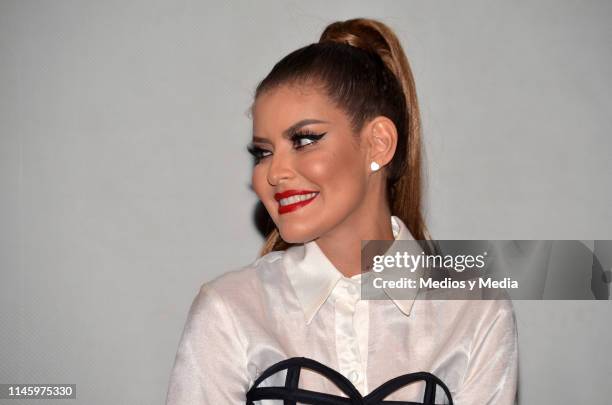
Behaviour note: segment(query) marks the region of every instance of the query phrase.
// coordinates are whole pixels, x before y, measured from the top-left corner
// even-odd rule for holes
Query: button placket
[[[359,300],[359,292],[357,286],[350,282],[342,280],[340,285],[338,286],[336,302],[336,341],[339,366],[339,371],[344,375],[363,393],[364,387],[361,387],[363,381],[362,374],[361,356],[358,338],[355,328],[354,319],[357,303]]]

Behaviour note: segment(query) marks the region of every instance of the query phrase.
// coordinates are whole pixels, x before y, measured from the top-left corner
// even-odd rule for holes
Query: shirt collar
[[[328,298],[338,282],[342,279],[359,283],[361,279],[361,273],[350,278],[343,275],[329,260],[314,240],[303,244],[293,246],[286,250],[282,260],[290,282],[296,294],[308,324],[312,321],[319,309]],[[392,229],[395,240],[414,240],[413,236],[401,219],[396,216],[391,216]],[[384,289],[386,294],[395,304],[402,313],[409,317],[416,295],[409,299],[399,299],[392,290]]]

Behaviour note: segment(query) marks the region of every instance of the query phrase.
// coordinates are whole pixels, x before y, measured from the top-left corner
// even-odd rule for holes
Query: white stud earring
[[[371,170],[375,172],[376,171],[380,169],[380,165],[377,162],[373,161],[370,166]]]

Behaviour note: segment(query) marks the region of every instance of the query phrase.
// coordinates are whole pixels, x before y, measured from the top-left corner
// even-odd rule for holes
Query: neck
[[[361,248],[362,240],[394,240],[391,222],[391,211],[382,198],[380,203],[375,209],[368,203],[350,215],[340,224],[331,231],[315,240],[317,245],[335,267],[347,278],[361,273]]]

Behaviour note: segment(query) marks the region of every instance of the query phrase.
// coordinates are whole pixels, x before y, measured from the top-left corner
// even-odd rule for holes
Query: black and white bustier
[[[454,404],[449,389],[439,378],[429,372],[417,372],[398,376],[384,383],[364,397],[347,378],[335,370],[310,358],[302,357],[294,357],[279,362],[267,368],[255,381],[247,393],[247,405],[254,405],[254,401],[265,400],[283,400],[283,405],[309,404],[322,405],[435,405],[435,393],[438,385],[442,388],[446,395],[450,405]],[[298,388],[300,374],[302,367],[319,373],[333,382],[347,397],[306,390]],[[418,381],[424,381],[426,385],[423,402],[395,401],[385,401],[384,398],[403,387]],[[272,375],[287,369],[285,387],[259,387],[260,383]]]

